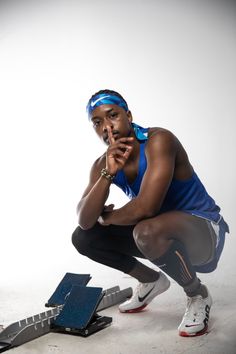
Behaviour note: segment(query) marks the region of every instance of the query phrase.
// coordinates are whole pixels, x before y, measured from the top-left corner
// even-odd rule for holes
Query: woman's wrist
[[[101,171],[101,176],[112,182],[115,177],[115,174],[112,174],[108,172],[107,168],[103,168]]]

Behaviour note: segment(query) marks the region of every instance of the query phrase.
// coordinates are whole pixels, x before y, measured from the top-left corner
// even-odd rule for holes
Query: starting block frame
[[[51,297],[45,305],[47,307],[52,307],[51,309],[29,317],[11,324],[0,333],[0,353],[52,332],[72,334],[86,337],[110,325],[112,321],[111,317],[98,315],[98,312],[124,301],[128,298],[132,296],[132,288],[128,288],[121,290],[119,286],[113,287],[103,291],[102,288],[88,287],[86,286],[91,278],[89,274],[80,274],[66,273],[66,274]],[[81,306],[80,300],[76,296],[81,294],[85,299],[88,293],[94,305],[86,306]],[[73,326],[67,325],[68,318],[72,318]],[[81,325],[81,316],[85,316],[82,328]],[[84,312],[84,308],[88,308],[88,313]]]

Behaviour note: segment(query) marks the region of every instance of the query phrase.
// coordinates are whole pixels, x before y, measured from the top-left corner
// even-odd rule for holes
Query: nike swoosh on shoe
[[[138,298],[139,302],[143,302],[150,293],[151,293],[154,288],[154,285],[152,289],[151,288],[149,292],[142,297],[138,296]]]
[[[191,327],[199,326],[199,324],[195,324],[191,325],[186,325],[184,326],[188,328]]]

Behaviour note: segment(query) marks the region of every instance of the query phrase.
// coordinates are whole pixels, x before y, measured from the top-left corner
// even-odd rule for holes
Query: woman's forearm
[[[82,229],[88,229],[92,227],[97,221],[97,220],[104,210],[104,206],[109,194],[109,190],[111,183],[109,180],[101,176],[87,195],[82,198],[78,204],[77,208],[78,222]]]

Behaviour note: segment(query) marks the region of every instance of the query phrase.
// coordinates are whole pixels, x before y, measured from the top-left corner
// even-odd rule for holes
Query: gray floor
[[[185,309],[185,298],[181,289],[173,281],[169,290],[154,300],[141,314],[120,314],[116,305],[101,312],[113,318],[112,325],[101,331],[87,338],[51,333],[11,350],[12,353],[26,354],[30,353],[51,354],[63,353],[67,354],[74,353],[89,354],[93,353],[126,354],[174,353],[209,354],[236,354],[236,322],[235,317],[236,313],[235,294],[235,270],[230,274],[230,267],[227,257],[223,257],[220,269],[210,275],[204,275],[200,278],[208,284],[215,302],[212,308],[208,334],[195,338],[182,338],[178,336],[177,328]],[[5,327],[10,323],[45,310],[44,305],[54,290],[55,284],[59,282],[64,274],[59,269],[54,275],[53,280],[48,277],[43,278],[43,274],[37,279],[15,286],[9,283],[1,289],[0,298],[0,323]],[[95,286],[100,286],[105,289],[118,284],[121,289],[136,285],[136,281],[118,272],[99,265],[97,272],[93,270],[92,279],[88,285]]]

